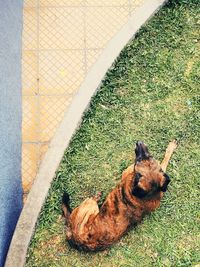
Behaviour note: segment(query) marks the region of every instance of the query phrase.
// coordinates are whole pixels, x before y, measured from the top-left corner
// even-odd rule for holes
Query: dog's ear
[[[161,191],[164,192],[166,192],[168,184],[169,184],[170,180],[169,176],[165,173],[164,172],[165,181],[162,187],[161,186]]]

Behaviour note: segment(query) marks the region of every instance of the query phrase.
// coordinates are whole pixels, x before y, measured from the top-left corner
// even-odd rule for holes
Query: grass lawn
[[[101,87],[84,117],[82,125],[75,135],[63,158],[38,221],[37,227],[28,252],[26,267],[42,266],[109,267],[185,266],[194,266],[200,263],[200,218],[198,198],[200,190],[200,56],[200,2],[196,0],[171,1],[140,30],[135,39],[126,46],[105,78]],[[65,241],[64,226],[61,217],[60,201],[64,189],[70,194],[73,207],[79,205],[86,197],[91,196],[98,191],[103,191],[104,197],[120,180],[122,170],[133,161],[133,151],[136,140],[144,140],[152,153],[157,159],[161,160],[168,142],[174,138],[179,139],[179,145],[172,159],[167,172],[172,181],[159,209],[145,218],[142,223],[132,230],[110,249],[104,252],[96,253],[81,253],[68,247]]]

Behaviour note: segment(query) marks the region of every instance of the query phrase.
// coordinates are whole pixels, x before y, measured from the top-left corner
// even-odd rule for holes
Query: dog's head
[[[136,154],[135,166],[134,167],[135,171],[135,175],[133,183],[132,193],[135,197],[143,199],[150,199],[155,197],[159,195],[161,191],[162,192],[165,192],[170,181],[170,179],[168,175],[162,171],[159,162],[155,160],[149,152],[147,147],[143,142],[139,141],[136,144],[135,154]]]

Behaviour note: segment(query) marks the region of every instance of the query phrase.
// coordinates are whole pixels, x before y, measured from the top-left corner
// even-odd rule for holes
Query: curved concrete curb
[[[49,189],[65,150],[81,121],[83,114],[89,105],[91,98],[97,90],[108,69],[109,69],[116,58],[127,43],[147,20],[164,4],[165,0],[148,0],[141,6],[136,9],[135,12],[128,22],[109,43],[106,49],[105,49],[96,63],[92,68],[73,100],[71,105],[67,111],[64,118],[53,139],[41,165],[34,184],[29,194],[16,228],[11,244],[7,257],[5,267],[21,267],[25,264],[27,249],[35,227],[39,213],[47,195]]]

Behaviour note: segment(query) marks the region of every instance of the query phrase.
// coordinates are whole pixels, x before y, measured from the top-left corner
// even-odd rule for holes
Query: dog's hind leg
[[[177,140],[174,140],[169,143],[167,148],[165,154],[164,158],[161,164],[161,167],[164,172],[165,172],[169,163],[169,161],[173,153],[177,146]]]

